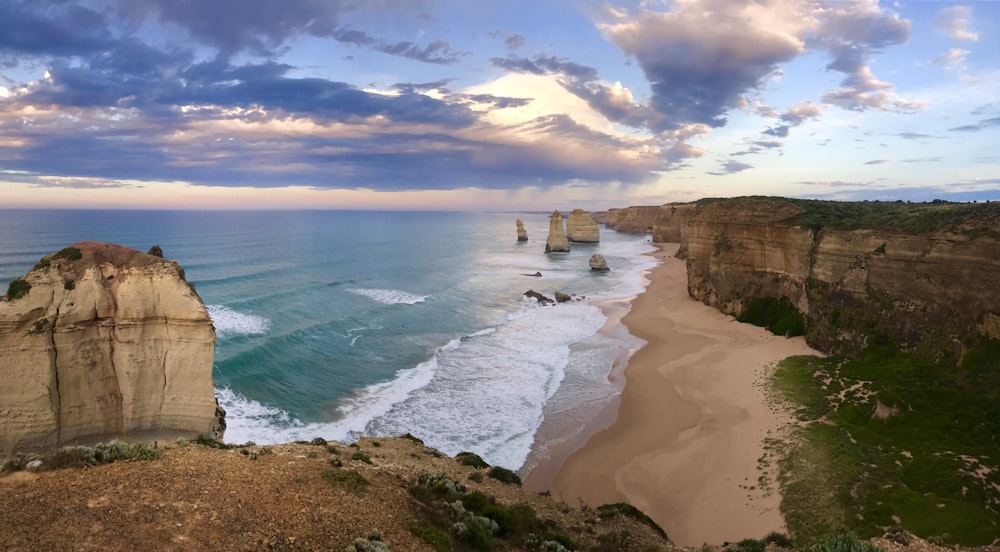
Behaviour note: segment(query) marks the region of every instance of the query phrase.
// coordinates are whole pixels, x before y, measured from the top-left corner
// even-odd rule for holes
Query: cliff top
[[[876,201],[848,202],[761,196],[748,196],[728,199],[708,198],[694,202],[700,206],[711,205],[746,208],[761,208],[774,210],[774,222],[781,222],[818,231],[825,228],[837,230],[871,230],[901,234],[922,235],[942,233],[963,235],[970,238],[988,237],[1000,241],[1000,202],[974,203],[956,203],[939,200],[923,203],[913,203],[900,201]]]

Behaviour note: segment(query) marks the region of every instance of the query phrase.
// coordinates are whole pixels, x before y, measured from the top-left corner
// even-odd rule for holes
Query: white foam
[[[270,320],[264,317],[252,314],[239,312],[222,305],[207,305],[206,308],[219,337],[223,338],[233,335],[261,335],[267,333],[271,324]]]
[[[421,296],[398,290],[386,289],[351,288],[346,291],[364,296],[384,304],[415,304],[424,302],[430,295]]]

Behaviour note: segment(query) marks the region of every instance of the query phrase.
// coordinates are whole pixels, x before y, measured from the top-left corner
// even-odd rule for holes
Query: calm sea
[[[123,244],[144,251],[158,243],[166,256],[179,262],[207,305],[217,331],[214,376],[218,398],[228,414],[227,442],[275,443],[317,437],[349,441],[363,435],[380,436],[408,432],[447,453],[475,451],[490,462],[515,469],[523,465],[544,418],[614,396],[620,390],[607,379],[613,360],[623,351],[638,346],[634,338],[597,333],[606,320],[595,302],[635,296],[645,284],[641,274],[653,265],[647,238],[602,229],[600,245],[574,244],[570,254],[543,254],[549,219],[546,214],[320,211],[274,212],[116,211],[0,211],[0,286],[24,274],[41,257],[78,241],[95,240]],[[551,295],[558,290],[586,299],[553,307],[541,307],[521,296],[529,288]],[[586,263],[598,251],[608,259],[611,273],[592,273]],[[530,242],[516,243],[515,218],[524,220]]]

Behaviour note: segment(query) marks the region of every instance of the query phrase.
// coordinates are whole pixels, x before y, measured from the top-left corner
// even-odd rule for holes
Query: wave
[[[415,304],[424,302],[430,295],[421,296],[398,290],[388,289],[352,288],[347,290],[352,293],[364,296],[384,304],[392,305],[393,304]]]
[[[271,321],[265,317],[233,310],[223,305],[205,305],[208,313],[214,324],[217,334],[221,338],[237,335],[263,335],[270,329]]]

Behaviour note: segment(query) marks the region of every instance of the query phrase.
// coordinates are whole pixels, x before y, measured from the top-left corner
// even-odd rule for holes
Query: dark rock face
[[[529,290],[523,294],[524,296],[535,299],[540,305],[549,305],[554,303],[553,300],[533,290]]]

